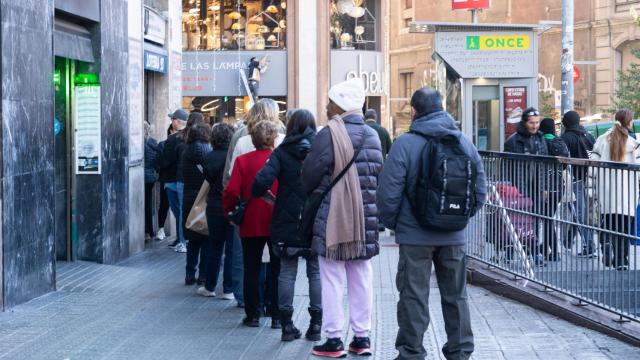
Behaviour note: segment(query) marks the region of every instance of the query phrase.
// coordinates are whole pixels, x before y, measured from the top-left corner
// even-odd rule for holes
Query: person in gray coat
[[[480,208],[486,197],[486,180],[482,163],[476,148],[458,129],[453,118],[443,110],[440,93],[428,88],[423,88],[415,92],[411,100],[413,122],[410,132],[399,137],[393,145],[385,163],[379,182],[377,203],[381,218],[386,227],[395,231],[400,255],[396,280],[400,296],[397,311],[399,329],[395,345],[399,353],[398,359],[404,360],[425,359],[426,351],[422,344],[424,335],[429,323],[428,297],[432,263],[434,267],[440,291],[446,331],[448,339],[442,350],[447,359],[468,359],[474,348],[466,290],[466,261],[465,246],[467,241],[464,230],[456,231],[431,231],[422,227],[414,215],[409,196],[416,193],[416,185],[420,171],[423,150],[429,140],[418,133],[437,138],[445,136],[457,138],[476,170],[476,208]]]

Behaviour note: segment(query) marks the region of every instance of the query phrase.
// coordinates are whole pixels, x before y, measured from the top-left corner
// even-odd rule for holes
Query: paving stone
[[[117,265],[103,265],[85,262],[58,263],[58,291],[33,300],[0,315],[0,359],[194,359],[291,360],[310,359],[311,342],[303,340],[282,344],[279,330],[271,330],[266,319],[258,329],[242,328],[240,321],[244,314],[232,301],[204,298],[195,294],[197,287],[183,285],[185,255],[172,252],[162,243]],[[575,326],[562,320],[471,285],[468,291],[476,348],[472,359],[527,359],[640,359],[640,350],[596,332]],[[397,354],[394,347],[397,330],[396,309],[398,298],[395,281],[398,257],[398,247],[382,246],[381,255],[374,259],[374,311],[371,338],[375,353],[372,359],[394,359]],[[440,349],[446,341],[438,289],[434,277],[430,297],[431,324],[423,340],[429,359],[444,359]],[[302,261],[296,288],[294,322],[304,333],[309,322],[306,274]],[[345,323],[345,337],[348,342],[353,333]],[[392,239],[384,237],[383,241],[387,246]],[[345,301],[345,316],[349,315]]]

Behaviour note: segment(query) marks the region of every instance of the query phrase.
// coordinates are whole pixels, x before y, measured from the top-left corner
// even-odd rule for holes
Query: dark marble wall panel
[[[52,77],[53,73],[53,2],[37,0],[0,0],[0,45],[1,61],[0,68],[2,109],[0,113],[2,124],[2,252],[3,298],[5,308],[25,301],[54,289],[55,268],[54,235],[53,97]],[[25,21],[25,19],[38,19],[38,21]]]
[[[129,105],[127,96],[128,82],[128,31],[127,4],[119,0],[101,0],[101,21],[100,25],[101,65],[100,77],[102,86],[103,148],[102,201],[103,226],[102,237],[103,256],[102,261],[106,263],[113,263],[121,260],[129,256],[129,247],[128,178],[128,113]]]

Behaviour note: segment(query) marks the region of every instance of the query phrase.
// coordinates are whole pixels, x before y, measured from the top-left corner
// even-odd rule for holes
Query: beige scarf
[[[330,205],[326,229],[326,258],[343,261],[356,259],[366,254],[365,239],[365,226],[363,200],[356,164],[354,163],[349,169],[341,180],[335,185],[331,191]],[[354,156],[354,146],[351,141],[343,120],[341,116],[334,116],[327,124],[331,133],[334,158],[334,168],[332,180],[344,169]],[[349,112],[342,115],[343,116],[353,114]]]

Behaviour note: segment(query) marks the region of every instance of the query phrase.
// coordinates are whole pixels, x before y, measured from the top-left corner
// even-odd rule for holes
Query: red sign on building
[[[455,10],[480,9],[488,9],[490,6],[490,0],[452,0],[452,9]]]

